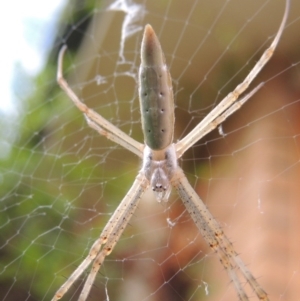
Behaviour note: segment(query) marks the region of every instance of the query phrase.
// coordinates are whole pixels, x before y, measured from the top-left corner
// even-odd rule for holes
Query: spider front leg
[[[224,112],[205,127],[201,128],[198,133],[200,139],[205,136],[221,124],[230,116],[235,112],[241,108],[247,100],[249,100],[264,84],[265,83],[261,83],[241,99],[237,101]],[[181,154],[177,153],[178,157],[179,156]]]
[[[143,150],[144,146],[140,143],[135,140],[119,129],[100,115],[93,110],[89,108],[81,101],[70,87],[65,79],[64,79],[62,70],[63,66],[63,57],[67,47],[65,44],[61,49],[59,53],[58,60],[57,81],[60,86],[65,92],[81,112],[83,112],[85,115],[89,126],[97,131],[102,135],[106,137],[112,141],[120,145],[129,150],[137,155],[142,158],[143,154]]]
[[[241,83],[218,104],[197,126],[188,134],[181,140],[176,144],[176,150],[178,157],[181,157],[184,153],[188,149],[204,136],[203,133],[212,123],[235,103],[238,99],[242,93],[244,93],[249,86],[258,74],[263,68],[271,58],[278,44],[286,24],[287,19],[289,11],[290,4],[290,0],[286,0],[285,12],[279,28],[276,35],[269,48],[265,50],[261,57],[246,77],[242,83]],[[229,113],[226,118],[230,116]],[[215,127],[211,127],[211,130]],[[206,132],[207,135],[210,132]],[[237,110],[233,110],[232,113],[235,111]]]
[[[73,284],[88,267],[93,262],[92,268],[79,298],[80,301],[85,301],[89,293],[97,273],[101,266],[106,256],[110,254],[118,241],[124,230],[128,224],[138,204],[140,199],[147,188],[149,183],[144,174],[140,172],[129,191],[121,202],[116,210],[107,223],[100,236],[95,242],[91,248],[88,255],[78,267],[56,293],[51,301],[55,301],[61,299]]]

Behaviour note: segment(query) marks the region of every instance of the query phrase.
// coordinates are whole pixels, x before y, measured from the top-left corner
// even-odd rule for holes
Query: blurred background
[[[172,77],[176,108],[175,141],[181,139],[231,91],[242,81],[271,42],[279,27],[284,11],[284,0],[263,1],[148,1],[44,1],[40,3],[34,0],[27,2],[7,3],[2,15],[3,42],[1,59],[3,88],[1,100],[0,139],[0,300],[49,300],[87,255],[89,249],[130,187],[141,165],[139,158],[109,141],[87,126],[84,117],[56,84],[57,54],[63,43],[68,46],[64,61],[64,73],[71,87],[86,104],[138,141],[143,142],[138,102],[137,77],[140,60],[140,46],[144,26],[150,22],[160,39]],[[300,155],[300,38],[300,2],[292,0],[287,25],[274,56],[250,87],[265,83],[245,106],[188,151],[179,162],[196,191],[222,226],[243,260],[273,300],[298,300],[300,293],[300,205],[299,201]],[[145,194],[129,226],[97,276],[88,300],[238,300],[230,279],[214,253],[209,249],[176,195],[172,193],[168,203],[158,204],[151,192]],[[89,270],[88,269],[72,287],[63,300],[77,300]],[[255,300],[254,292],[247,288],[250,299]]]

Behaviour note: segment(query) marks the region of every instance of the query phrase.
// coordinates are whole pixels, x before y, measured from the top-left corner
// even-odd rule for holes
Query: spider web
[[[269,44],[277,31],[284,11],[284,1],[176,1],[96,1],[71,2],[61,20],[60,30],[46,69],[36,80],[35,93],[21,105],[23,112],[18,120],[10,120],[9,129],[2,119],[1,140],[8,150],[1,158],[0,275],[1,300],[49,300],[81,262],[130,186],[142,164],[137,157],[102,137],[88,127],[82,115],[56,84],[55,78],[57,53],[61,44],[66,42],[69,47],[65,56],[64,71],[70,85],[85,103],[138,141],[143,141],[137,95],[137,77],[140,58],[140,45],[144,25],[150,22],[159,37],[172,75],[176,107],[175,141],[182,138],[228,93],[244,78]],[[298,35],[300,23],[299,3],[293,0],[288,23],[275,55],[251,87],[265,81],[263,88],[241,109],[205,138],[194,145],[180,160],[180,164],[197,192],[223,227],[244,261],[273,300],[298,300],[300,293],[300,226],[299,222],[300,132],[300,45]],[[233,286],[216,256],[207,246],[174,192],[167,203],[158,204],[150,191],[144,197],[124,234],[112,253],[106,260],[97,277],[88,300],[238,300]],[[72,287],[63,300],[77,300],[89,270]],[[247,292],[254,300],[254,292]]]

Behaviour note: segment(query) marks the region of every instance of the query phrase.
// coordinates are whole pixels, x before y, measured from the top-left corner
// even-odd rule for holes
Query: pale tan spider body
[[[158,201],[167,201],[171,187],[174,187],[194,222],[211,249],[216,252],[234,285],[240,301],[249,301],[237,273],[238,271],[253,290],[259,300],[269,300],[267,295],[233,248],[232,244],[226,236],[222,229],[189,183],[182,170],[177,164],[177,160],[196,142],[219,125],[229,116],[241,107],[263,84],[259,85],[238,101],[239,96],[243,93],[271,57],[278,43],[285,26],[288,14],[290,1],[286,0],[285,12],[279,29],[271,45],[263,54],[243,82],[230,93],[187,135],[175,144],[173,142],[174,120],[174,105],[171,78],[166,66],[164,56],[159,41],[150,25],[145,26],[141,52],[140,83],[139,94],[145,145],[136,141],[120,130],[84,104],[69,87],[62,74],[62,64],[65,47],[60,51],[59,57],[57,79],[59,84],[85,116],[89,126],[96,130],[102,135],[126,148],[143,159],[142,167],[132,186],[111,217],[100,235],[91,248],[88,255],[56,293],[52,301],[61,299],[72,285],[88,267],[92,262],[92,267],[79,298],[82,301],[86,300],[97,273],[107,255],[111,253],[131,218],[144,192],[150,185]]]
[[[158,201],[167,200],[171,189],[170,182],[177,168],[177,158],[175,148],[173,143],[174,123],[174,105],[173,92],[170,74],[166,65],[164,55],[161,49],[161,46],[157,37],[150,25],[146,25],[141,48],[141,62],[139,76],[139,95],[142,120],[142,127],[145,139],[145,145],[142,171],[148,179]]]
[[[150,25],[146,25],[141,48],[141,62],[139,74],[139,97],[142,123],[142,127],[145,139],[145,143],[152,151],[160,151],[170,146],[173,142],[174,124],[174,104],[172,84],[170,74],[166,65],[164,55],[162,51],[161,46],[157,37]]]

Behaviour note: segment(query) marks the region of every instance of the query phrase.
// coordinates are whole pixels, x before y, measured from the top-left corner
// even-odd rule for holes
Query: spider
[[[143,160],[142,166],[132,186],[111,217],[100,235],[91,248],[88,255],[55,294],[52,301],[61,299],[82,273],[92,264],[92,267],[79,297],[80,301],[86,301],[97,273],[107,256],[111,253],[129,222],[144,192],[150,185],[158,202],[167,200],[172,186],[176,190],[195,224],[212,250],[218,254],[221,263],[226,270],[235,287],[239,300],[245,301],[249,300],[238,276],[237,271],[241,274],[253,290],[259,300],[269,300],[267,294],[240,258],[218,223],[189,183],[177,161],[191,146],[222,123],[225,119],[236,111],[255,93],[262,87],[263,82],[239,100],[239,98],[270,59],[279,41],[285,26],[288,15],[290,0],[286,0],[285,12],[279,29],[269,48],[266,49],[246,78],[213,109],[193,130],[177,143],[173,143],[174,119],[174,104],[171,77],[166,65],[160,43],[151,25],[145,25],[141,48],[141,63],[139,73],[139,95],[142,125],[144,136],[145,144],[141,144],[130,137],[83,103],[72,90],[64,78],[62,70],[63,56],[67,46],[63,46],[59,54],[58,61],[57,82],[84,115],[89,126],[105,137],[124,147],[138,156]]]

